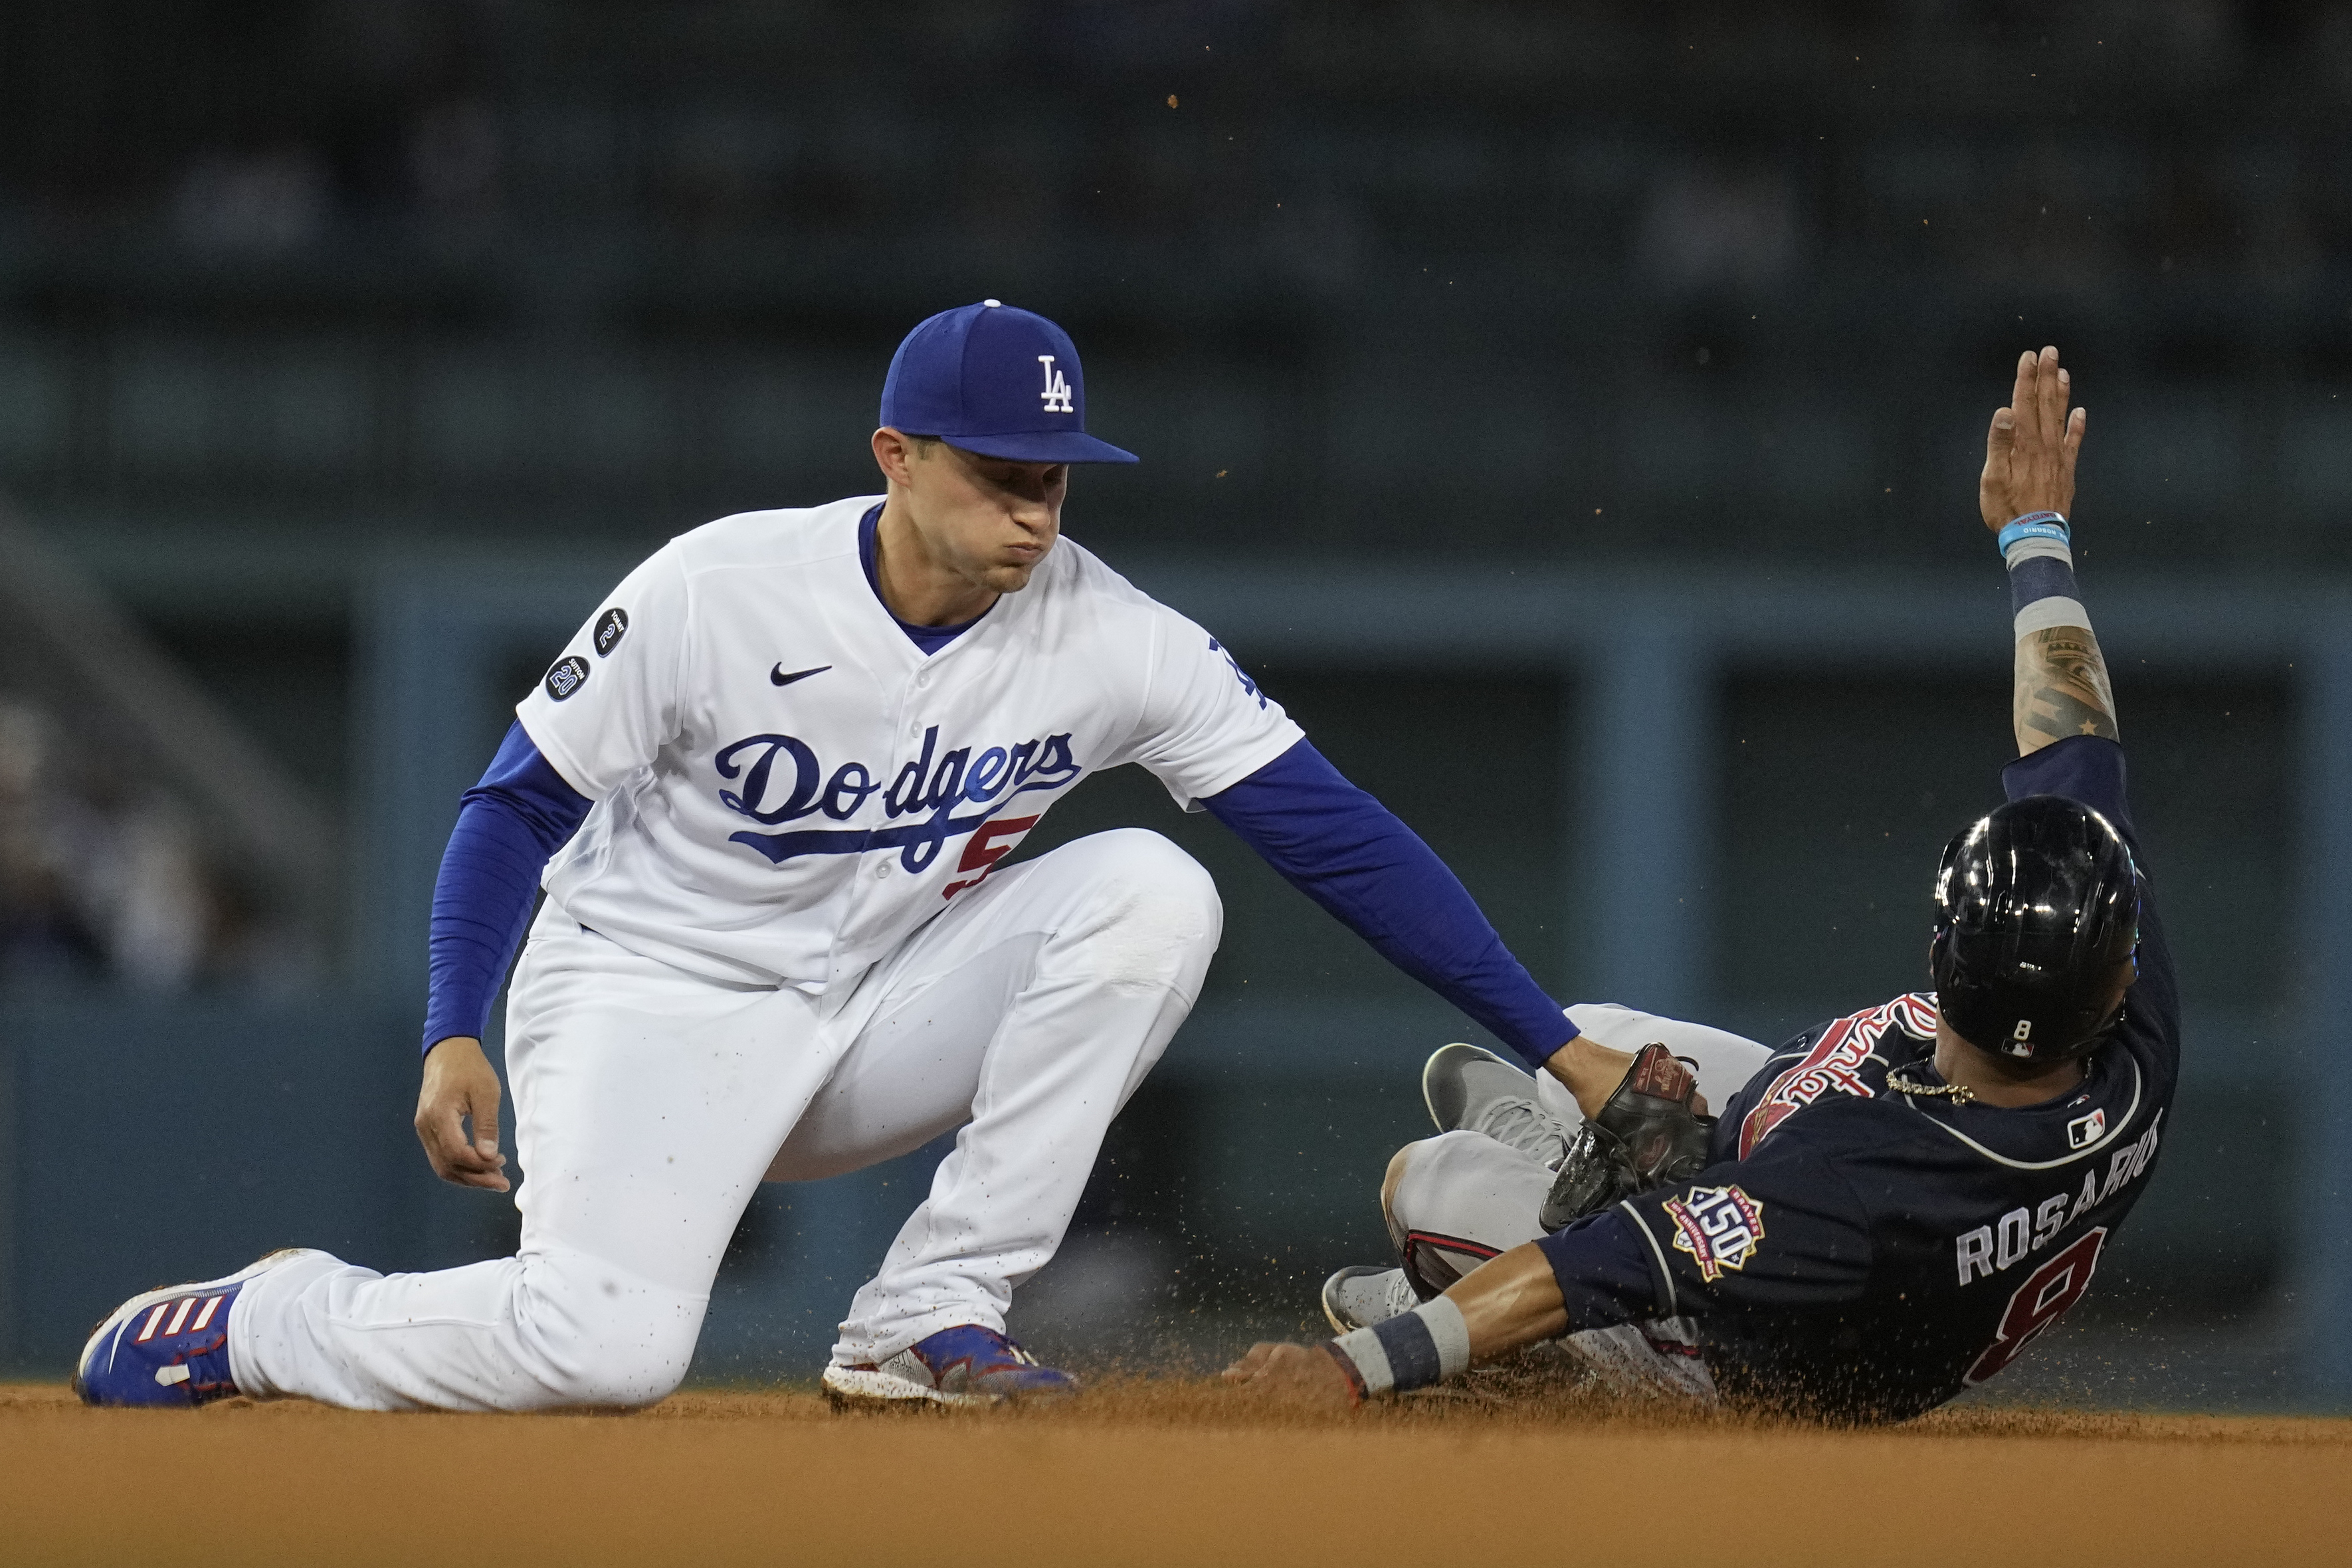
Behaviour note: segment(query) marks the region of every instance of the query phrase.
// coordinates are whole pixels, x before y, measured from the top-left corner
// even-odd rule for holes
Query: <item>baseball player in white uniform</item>
[[[1046,319],[990,300],[923,321],[893,359],[873,444],[886,494],[721,519],[675,539],[626,577],[550,669],[462,811],[436,885],[419,1132],[436,1171],[456,1183],[505,1191],[497,1082],[478,1039],[518,942],[505,1038],[522,1181],[518,1255],[438,1272],[384,1276],[312,1249],[278,1253],[231,1276],[139,1295],[106,1319],[85,1349],[75,1383],[93,1404],[174,1404],[296,1394],[362,1409],[521,1410],[650,1404],[685,1376],[722,1253],[757,1182],[818,1179],[894,1157],[960,1128],[927,1195],[849,1308],[823,1384],[837,1401],[980,1401],[1076,1389],[1003,1335],[1011,1292],[1055,1254],[1108,1127],[1189,1014],[1220,934],[1221,907],[1208,874],[1155,833],[1109,831],[1009,868],[1003,857],[1087,773],[1139,763],[1188,807],[1213,810],[1289,879],[1537,1064],[1575,1042],[1577,1027],[1528,978],[1453,877],[1402,824],[1339,776],[1213,637],[1057,534],[1070,464],[1135,459],[1085,432],[1083,374],[1067,335]]]

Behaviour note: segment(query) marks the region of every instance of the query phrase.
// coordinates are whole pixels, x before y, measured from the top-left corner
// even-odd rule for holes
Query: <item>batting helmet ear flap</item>
[[[2121,1015],[2118,973],[2132,958],[2137,940],[2137,872],[2127,847],[2105,817],[2073,800],[2044,795],[2009,804],[1964,828],[1945,850],[1935,884],[1936,921],[1929,959],[1942,1017],[1969,1044],[2011,1059],[2042,1062],[2065,1059],[2090,1051]]]

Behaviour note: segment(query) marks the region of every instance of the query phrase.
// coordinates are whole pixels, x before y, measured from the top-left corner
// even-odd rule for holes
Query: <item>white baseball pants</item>
[[[1382,1191],[1383,1212],[1402,1259],[1432,1286],[1446,1286],[1493,1256],[1541,1237],[1538,1215],[1556,1173],[1538,1158],[1476,1132],[1453,1131],[1407,1145],[1393,1160]],[[1596,1378],[1619,1392],[1663,1394],[1712,1403],[1716,1397],[1711,1374],[1694,1352],[1695,1335],[1683,1320],[1664,1320],[1570,1333],[1562,1342]],[[1585,1035],[1606,1047],[1630,1052],[1655,1040],[1696,1062],[1700,1093],[1718,1109],[1761,1068],[1769,1054],[1762,1045],[1725,1031],[1609,1005],[1577,1004],[1569,1009]],[[1583,1114],[1564,1085],[1541,1071],[1536,1075],[1539,1104],[1572,1130],[1582,1124]]]
[[[352,1408],[519,1411],[575,1405],[635,1406],[663,1398],[685,1376],[724,1248],[758,1182],[827,1177],[905,1153],[959,1126],[955,1147],[842,1325],[835,1360],[875,1363],[943,1328],[971,1323],[1001,1330],[1013,1289],[1054,1256],[1110,1123],[1190,1012],[1221,931],[1222,909],[1207,872],[1158,834],[1124,829],[1092,837],[990,876],[916,932],[842,999],[714,982],[628,952],[548,906],[533,928],[510,989],[507,1058],[514,1104],[522,1244],[518,1256],[435,1273],[383,1276],[320,1255],[256,1279],[231,1312],[229,1350],[237,1387],[254,1396],[302,1395]]]

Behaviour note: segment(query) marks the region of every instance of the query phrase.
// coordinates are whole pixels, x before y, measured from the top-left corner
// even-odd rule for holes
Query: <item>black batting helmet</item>
[[[2137,946],[2138,901],[2137,866],[2121,837],[2102,815],[2064,796],[2039,795],[2007,804],[1962,830],[1946,847],[1935,884],[1936,916],[1930,963],[1942,1016],[1961,1037],[1980,1048],[2019,1060],[2059,1061],[2088,1052],[2120,1015],[2125,975],[2118,973]]]

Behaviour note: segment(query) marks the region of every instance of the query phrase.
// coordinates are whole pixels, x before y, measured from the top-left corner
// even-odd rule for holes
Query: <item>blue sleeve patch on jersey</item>
[[[1262,856],[1278,874],[1362,937],[1384,957],[1488,1028],[1534,1066],[1538,1066],[1576,1035],[1576,1027],[1513,956],[1457,878],[1409,827],[1303,741],[1245,779],[1200,804]]]
[[[568,656],[558,660],[551,667],[544,679],[544,688],[551,700],[560,702],[566,700],[582,688],[591,673],[591,668],[586,660],[577,656]]]
[[[499,752],[478,784],[466,794],[436,879],[430,930],[428,1007],[424,1034],[424,1049],[455,1035],[479,1037],[509,963],[522,937],[546,863],[575,834],[593,805],[562,778],[518,721],[510,725]]]

